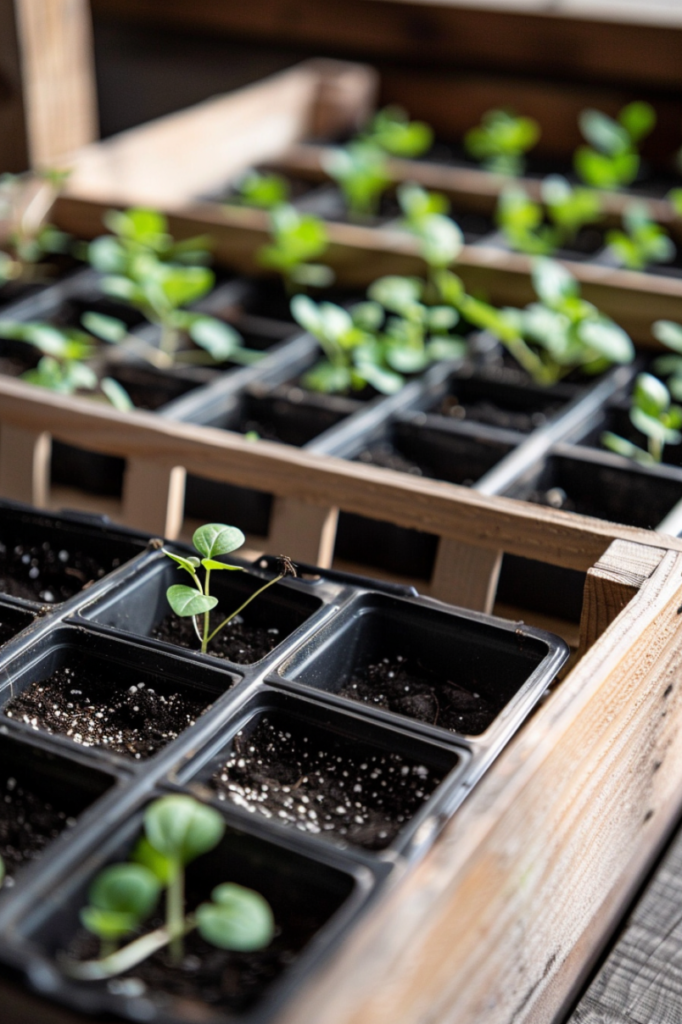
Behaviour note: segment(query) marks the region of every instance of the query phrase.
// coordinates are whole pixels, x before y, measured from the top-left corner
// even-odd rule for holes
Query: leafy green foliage
[[[576,368],[588,374],[600,372],[613,363],[629,363],[634,357],[634,346],[626,333],[592,304],[581,298],[578,281],[560,264],[547,258],[537,258],[533,268],[533,283],[539,301],[529,305],[524,309],[508,308],[498,309],[480,299],[468,295],[459,279],[449,271],[442,271],[437,279],[443,300],[453,305],[466,320],[496,337],[534,381],[543,386],[551,385]]]
[[[575,239],[581,228],[598,220],[601,213],[601,202],[598,193],[590,189],[571,186],[567,180],[559,175],[551,175],[544,179],[542,186],[543,205],[532,200],[525,190],[518,185],[511,185],[501,192],[496,213],[497,222],[512,248],[533,255],[550,255],[558,248],[568,244]]]
[[[463,235],[459,227],[448,215],[450,204],[446,196],[435,192],[428,192],[416,184],[404,183],[398,187],[397,194],[399,203],[404,216],[403,226],[418,239],[421,256],[432,271],[450,266],[458,258],[464,243]]]
[[[678,401],[682,401],[682,326],[672,321],[658,320],[652,326],[652,332],[655,338],[673,354],[658,357],[653,364],[654,371],[667,379],[667,386],[673,397]]]
[[[289,201],[290,195],[290,189],[287,180],[281,175],[274,173],[264,173],[254,170],[244,175],[237,184],[238,197],[243,205],[269,210]]]
[[[647,449],[643,449],[628,440],[610,432],[604,432],[601,439],[604,446],[619,454],[644,464],[661,462],[666,444],[680,444],[682,440],[682,407],[673,404],[669,390],[660,380],[648,373],[641,373],[636,379],[631,399],[630,420],[634,427],[647,438]]]
[[[574,156],[574,167],[579,177],[587,184],[596,188],[609,189],[619,189],[631,184],[637,176],[640,165],[638,145],[654,128],[656,121],[655,111],[648,103],[636,101],[624,107],[615,120],[598,110],[590,109],[583,110],[579,117],[580,129],[588,145],[579,147]]]
[[[290,291],[299,286],[321,287],[330,284],[333,279],[333,273],[329,267],[317,262],[325,253],[329,244],[326,226],[321,219],[311,214],[299,213],[291,204],[282,204],[271,209],[270,218],[271,243],[258,250],[258,259],[262,266],[278,271],[283,277]]]
[[[620,265],[629,269],[640,270],[653,263],[667,263],[675,257],[676,247],[665,229],[650,217],[646,203],[630,203],[623,213],[623,230],[612,230],[607,233],[606,238],[609,249]]]
[[[0,177],[0,218],[7,226],[2,249],[0,253],[0,283],[10,280],[27,281],[38,280],[39,270],[37,264],[47,256],[67,253],[71,243],[70,237],[46,221],[68,174],[52,170],[43,170],[28,178],[22,175],[4,174]]]
[[[89,904],[80,911],[83,926],[102,940],[100,961],[73,965],[71,973],[85,979],[103,979],[127,971],[164,946],[169,946],[175,963],[181,961],[183,937],[196,927],[203,939],[218,948],[246,952],[266,947],[273,938],[275,927],[271,908],[259,893],[232,883],[223,883],[212,890],[210,902],[201,904],[194,914],[188,914],[185,905],[184,869],[188,864],[217,847],[225,832],[225,821],[217,811],[187,795],[178,794],[161,797],[149,805],[144,816],[144,835],[134,848],[130,862],[108,866],[94,879],[88,894]],[[135,939],[117,952],[118,941],[138,930],[154,910],[162,890],[166,890],[166,926]]]
[[[523,173],[525,166],[525,154],[536,145],[540,137],[540,127],[533,118],[518,116],[507,110],[495,109],[484,114],[479,125],[469,130],[465,135],[464,144],[470,155],[490,171],[512,176],[517,176]]]
[[[21,378],[28,382],[60,394],[70,394],[84,393],[108,402],[121,411],[130,411],[133,407],[132,401],[123,387],[114,379],[106,376],[99,378],[94,369],[86,362],[94,353],[95,348],[92,337],[75,328],[60,329],[48,323],[0,320],[0,336],[21,341],[38,350],[42,355],[36,367],[23,373]]]
[[[408,113],[400,106],[388,106],[377,112],[361,136],[362,140],[370,142],[386,153],[400,158],[415,158],[424,154],[433,144],[433,129],[427,124],[420,121],[410,121]]]
[[[245,541],[244,535],[238,528],[221,524],[208,524],[197,529],[193,536],[193,544],[203,558],[179,556],[163,548],[164,553],[192,578],[192,586],[176,584],[167,589],[166,595],[171,608],[178,616],[194,619],[194,627],[201,644],[201,653],[206,653],[210,641],[237,615],[261,593],[288,574],[296,574],[288,559],[284,559],[281,573],[256,591],[217,627],[210,632],[210,612],[218,606],[218,599],[209,594],[211,573],[215,571],[244,571],[241,567],[218,561],[215,556],[229,554],[241,547]],[[199,630],[195,616],[203,616],[203,628]],[[204,579],[203,584],[197,572],[200,567],[204,569]]]
[[[218,948],[248,952],[260,949],[269,943],[274,933],[274,918],[269,904],[258,892],[233,883],[224,883],[214,889],[211,895],[211,902],[200,905],[196,914],[199,933],[205,940]]]

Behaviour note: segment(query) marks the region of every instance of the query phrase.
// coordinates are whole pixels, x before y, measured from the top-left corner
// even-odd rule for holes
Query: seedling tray
[[[545,632],[444,605],[406,588],[389,587],[307,567],[303,578],[280,583],[243,614],[244,630],[265,629],[274,635],[271,650],[262,657],[214,657],[153,636],[154,627],[167,615],[166,587],[178,577],[174,564],[154,546],[76,598],[42,615],[39,629],[27,628],[0,650],[0,768],[9,756],[20,781],[8,789],[56,808],[59,794],[46,782],[43,765],[66,786],[64,827],[52,850],[16,876],[0,897],[0,957],[42,995],[88,1013],[108,1011],[136,1021],[148,1006],[158,1024],[194,1020],[199,1011],[209,1020],[270,1020],[279,1014],[293,985],[303,986],[324,954],[328,957],[389,883],[426,855],[443,828],[551,683],[569,653],[563,641]],[[194,1006],[188,990],[179,1001],[156,991],[152,981],[78,985],[61,976],[54,959],[77,935],[78,910],[97,867],[121,858],[140,829],[140,807],[168,790],[193,793],[219,806],[229,825],[224,842],[187,883],[198,899],[213,871],[229,862],[231,879],[258,889],[271,901],[283,934],[256,963],[233,958],[224,966],[247,972],[235,995],[221,995],[213,1008]],[[319,813],[259,815],[230,787],[219,786],[230,758],[263,727],[286,733],[269,776],[282,797],[306,742],[326,776],[338,769],[340,781],[317,806]],[[390,711],[341,695],[340,683],[389,655],[405,661],[414,676],[426,673],[433,696],[477,706],[470,728],[418,719],[410,706]],[[276,560],[264,560],[215,589],[224,607],[240,602],[275,571]],[[160,711],[176,694],[193,711],[174,733]],[[121,705],[129,726],[107,716]],[[63,519],[75,534],[82,523]],[[46,688],[61,678],[61,692]],[[247,981],[255,968],[258,985]]]

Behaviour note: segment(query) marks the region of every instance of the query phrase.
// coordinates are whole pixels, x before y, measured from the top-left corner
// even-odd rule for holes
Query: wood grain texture
[[[123,493],[123,520],[126,525],[154,534],[173,539],[178,538],[183,521],[186,472],[183,467],[166,463],[156,459],[128,459],[125,471]]]
[[[309,991],[294,1002],[277,1024],[313,1021],[320,1024],[551,1024],[632,887],[682,800],[682,688],[679,683],[682,643],[678,612],[682,598],[682,557],[668,552],[653,576],[506,750],[422,863],[391,889]]]
[[[315,0],[261,0],[256,6],[244,0],[200,0],[189,6],[185,0],[92,0],[95,14],[224,32],[235,38],[246,38],[307,46],[318,51],[452,67],[499,67],[526,75],[535,74],[555,78],[673,87],[682,81],[679,53],[679,35],[666,20],[657,28],[655,16],[647,13],[648,5],[633,5],[636,19],[644,24],[619,24],[612,15],[601,24],[589,17],[590,4],[572,13],[565,3],[540,10],[530,1],[513,11],[487,10],[465,4],[390,0],[325,0],[323,6]],[[594,8],[603,11],[607,8],[603,2]]]
[[[647,546],[621,541],[615,541],[596,564],[587,571],[585,584],[580,629],[580,643],[579,652],[581,656],[591,647],[631,600],[660,563],[663,553]]]
[[[268,550],[276,554],[285,554],[294,560],[329,568],[332,564],[338,519],[338,509],[321,507],[299,501],[294,498],[276,498],[273,505],[270,528],[267,543]]]
[[[485,496],[463,486],[421,478],[262,441],[256,445],[239,435],[218,429],[174,422],[140,411],[125,414],[86,399],[61,396],[15,379],[0,379],[0,422],[40,432],[45,429],[58,439],[81,446],[86,435],[88,449],[164,465],[189,467],[197,475],[262,490],[264,480],[277,497],[288,497],[326,509],[336,508],[447,537],[478,547],[498,550],[584,571],[596,562],[614,539],[623,539],[655,547],[682,550],[681,539],[505,498]]]
[[[58,158],[93,141],[97,136],[97,108],[92,33],[88,0],[14,0],[20,56],[28,155],[32,167],[52,167]]]
[[[492,612],[502,560],[502,551],[471,546],[449,538],[440,538],[433,572],[428,588],[429,595],[443,601],[459,606],[489,613]]]
[[[611,952],[566,1024],[679,1024],[682,1001],[682,832],[678,832],[643,894],[626,922]]]
[[[0,496],[29,503],[39,507],[47,507],[50,478],[51,438],[49,432],[33,430],[4,423],[0,428]]]

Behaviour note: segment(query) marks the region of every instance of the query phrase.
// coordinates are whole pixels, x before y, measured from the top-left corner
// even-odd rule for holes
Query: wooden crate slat
[[[155,459],[135,458],[127,461],[124,479],[123,500],[123,518],[126,525],[171,539],[177,538],[182,528],[186,479],[186,472],[183,467],[165,464]]]
[[[669,551],[648,582],[504,752],[426,858],[382,900],[312,987],[296,999],[277,1024],[314,1020],[319,1024],[481,1024],[548,1024],[557,1018],[620,908],[661,841],[682,799],[682,688],[678,685],[682,642],[678,611],[682,598],[682,556]]]
[[[276,554],[286,554],[295,560],[328,568],[332,564],[339,512],[337,508],[327,508],[300,501],[294,498],[280,498],[275,499],[272,510],[271,522],[268,538],[268,550]]]
[[[623,539],[656,547],[682,550],[682,540],[503,497],[489,497],[461,486],[368,466],[265,441],[255,444],[227,431],[175,422],[138,411],[124,414],[96,402],[56,394],[10,378],[0,380],[0,422],[37,431],[47,431],[60,440],[82,447],[84,437],[90,450],[174,466],[179,465],[201,476],[267,491],[326,509],[335,508],[448,537],[482,548],[503,551],[585,572],[597,561],[613,539]]]
[[[5,422],[0,427],[0,494],[41,507],[47,507],[50,481],[51,439],[48,431],[39,431]]]
[[[440,538],[433,572],[428,589],[429,595],[445,602],[475,610],[491,613],[494,605],[503,552],[499,550],[483,548],[465,544],[450,538]]]

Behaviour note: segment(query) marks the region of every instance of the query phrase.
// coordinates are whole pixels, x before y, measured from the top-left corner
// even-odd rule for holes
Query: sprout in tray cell
[[[541,202],[534,201],[522,187],[514,182],[500,193],[496,214],[496,220],[503,233],[508,244],[514,249],[532,255],[550,255],[558,248],[571,245],[582,229],[597,222],[601,215],[601,200],[598,193],[591,189],[571,186],[567,180],[559,175],[551,175],[544,179],[541,188]]]
[[[675,258],[676,247],[666,230],[653,220],[645,203],[630,203],[623,212],[623,230],[611,230],[605,235],[609,251],[619,265],[634,270],[643,270],[650,264],[668,263]]]
[[[43,170],[30,179],[17,175],[5,174],[0,177],[0,218],[6,226],[5,238],[0,255],[0,282],[19,281],[24,283],[37,282],[46,276],[45,269],[39,265],[47,256],[67,254],[71,243],[71,237],[45,221],[59,195],[67,174],[56,170]]]
[[[264,173],[253,170],[246,173],[236,184],[238,198],[243,205],[269,210],[289,201],[290,197],[290,188],[286,179],[281,175],[274,173]]]
[[[483,116],[480,124],[467,132],[464,141],[467,151],[488,170],[498,173],[514,176],[522,174],[525,168],[525,154],[536,145],[540,137],[540,127],[534,119],[516,115],[510,111],[497,109],[486,112]]]
[[[158,799],[148,807],[144,820],[144,834],[137,843],[129,862],[110,865],[96,877],[89,890],[89,902],[80,915],[84,928],[100,940],[99,959],[79,960],[62,954],[61,967],[72,977],[85,981],[105,980],[131,970],[149,958],[168,948],[170,962],[178,966],[183,959],[185,937],[196,930],[208,944],[223,950],[246,952],[263,949],[275,936],[272,909],[259,893],[230,882],[223,883],[213,889],[209,900],[188,913],[185,898],[185,867],[193,861],[216,848],[224,835],[225,827],[222,815],[188,796],[172,795]],[[165,922],[145,933],[138,934],[156,909],[162,893],[165,893]],[[125,939],[132,940],[121,947],[120,942]]]
[[[665,444],[682,444],[682,407],[672,403],[669,390],[660,380],[648,373],[642,373],[637,377],[633,391],[629,415],[631,423],[647,440],[647,448],[643,449],[632,442],[609,431],[602,433],[602,443],[608,449],[642,464],[654,464],[662,461]]]
[[[323,287],[332,283],[335,275],[330,268],[318,262],[327,250],[329,242],[326,226],[321,219],[312,214],[299,212],[290,203],[281,203],[270,209],[270,224],[271,242],[258,251],[257,257],[260,264],[281,274],[288,292],[292,294],[306,287]]]
[[[615,119],[598,110],[586,109],[579,115],[579,127],[588,145],[580,146],[574,155],[574,164],[577,175],[588,185],[603,189],[618,189],[626,187],[636,180],[640,167],[639,144],[651,133],[656,123],[656,113],[651,105],[642,101],[635,101],[623,107]]]
[[[218,599],[210,593],[211,573],[215,571],[246,571],[241,567],[218,561],[218,556],[230,554],[242,546],[245,541],[244,535],[238,528],[222,524],[208,524],[196,530],[193,536],[194,546],[202,557],[191,556],[187,558],[170,552],[164,549],[164,553],[191,576],[193,586],[178,584],[168,587],[167,598],[172,609],[180,617],[191,619],[203,653],[207,653],[209,643],[259,595],[288,575],[296,576],[296,571],[289,557],[281,556],[281,572],[262,586],[216,626],[211,629],[211,612],[218,606]],[[204,570],[203,584],[197,571],[200,567]]]

